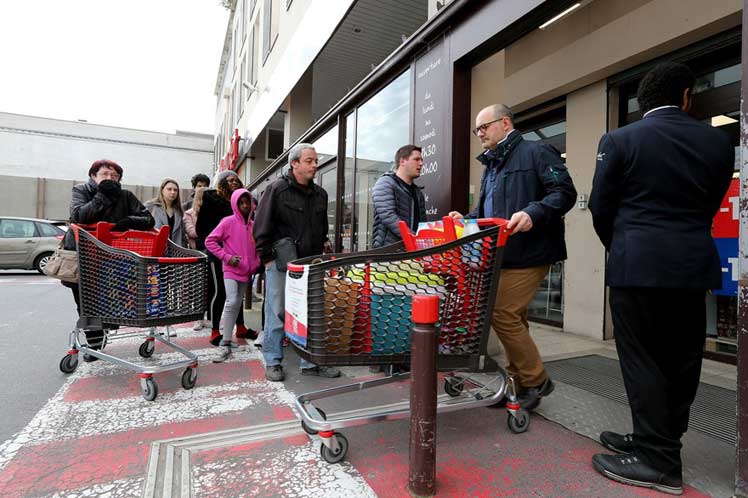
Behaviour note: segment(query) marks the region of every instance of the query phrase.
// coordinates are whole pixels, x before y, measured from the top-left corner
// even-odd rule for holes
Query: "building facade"
[[[469,133],[475,115],[482,107],[499,102],[509,104],[516,113],[516,125],[526,139],[551,143],[562,152],[579,193],[578,205],[565,217],[568,260],[554,266],[531,308],[531,318],[557,326],[559,330],[601,339],[612,338],[613,331],[606,308],[605,251],[595,235],[587,205],[600,135],[642,117],[635,99],[636,86],[647,70],[664,59],[684,62],[693,68],[698,77],[693,115],[727,132],[737,147],[740,86],[741,0],[712,2],[707,10],[699,0],[485,0],[433,1],[428,10],[433,16],[396,48],[386,59],[322,116],[313,115],[313,124],[297,136],[290,133],[288,139],[315,143],[322,155],[317,181],[328,191],[330,225],[337,250],[358,251],[369,247],[372,218],[369,190],[378,176],[392,166],[391,156],[401,144],[413,142],[424,147],[425,165],[419,183],[426,185],[428,216],[438,219],[452,209],[465,211],[476,203],[482,166],[473,158],[480,152],[480,143]],[[715,224],[714,236],[723,258],[724,289],[708,296],[708,354],[729,360],[735,351],[735,289],[733,261],[737,256],[737,226],[728,196]],[[283,152],[268,165],[245,178],[257,193],[286,166],[287,156]]]
[[[231,12],[227,27],[215,91],[217,99],[216,116],[215,169],[234,169],[248,183],[261,175],[264,170],[311,126],[400,45],[414,31],[427,20],[428,0],[233,0],[226,3]]]
[[[104,158],[113,160],[122,165],[125,170],[123,184],[143,202],[155,197],[162,179],[168,177],[177,180],[185,196],[191,187],[190,180],[195,173],[211,174],[213,154],[213,135],[177,131],[172,134],[100,125],[77,121],[69,121],[6,113],[0,113],[0,192],[4,201],[0,206],[0,215],[19,216],[67,220],[72,186],[87,180],[88,167],[96,160]]]

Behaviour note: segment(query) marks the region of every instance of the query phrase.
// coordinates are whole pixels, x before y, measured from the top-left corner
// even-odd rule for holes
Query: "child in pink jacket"
[[[255,247],[255,243],[252,235],[253,223],[251,216],[256,204],[250,193],[245,189],[238,189],[231,195],[231,204],[234,214],[224,218],[205,240],[205,244],[208,250],[222,261],[226,294],[226,300],[223,312],[223,325],[222,336],[220,340],[221,356],[214,362],[223,362],[231,356],[232,345],[236,349],[236,344],[231,342],[233,327],[241,307],[244,295],[251,277],[260,265],[260,259]]]

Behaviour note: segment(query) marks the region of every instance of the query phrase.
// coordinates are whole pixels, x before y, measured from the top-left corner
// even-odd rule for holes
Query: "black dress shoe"
[[[509,399],[505,396],[498,401],[498,402],[488,405],[485,406],[488,408],[505,408]]]
[[[534,411],[539,405],[542,397],[544,397],[552,393],[555,388],[554,384],[550,378],[547,378],[541,385],[534,387],[522,389],[518,396],[518,400],[522,408],[528,411]]]
[[[621,483],[631,485],[654,489],[669,494],[679,495],[683,493],[681,477],[668,476],[641,461],[637,456],[629,454],[619,455],[595,454],[592,459],[592,463],[595,469],[604,476]]]
[[[624,435],[609,431],[605,431],[600,434],[599,438],[602,445],[606,448],[617,453],[632,453],[635,447],[633,441],[633,434],[627,434]]]

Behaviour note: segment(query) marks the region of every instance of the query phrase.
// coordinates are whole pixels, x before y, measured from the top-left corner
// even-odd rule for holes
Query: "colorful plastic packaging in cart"
[[[418,232],[425,229],[428,230],[444,231],[444,224],[442,220],[438,220],[434,221],[424,222],[419,223],[418,228]],[[457,238],[460,238],[464,229],[466,220],[461,220],[455,219],[454,221],[455,233]],[[418,237],[418,233],[416,233],[416,237]]]
[[[146,268],[146,314],[150,317],[156,317],[165,315],[166,309],[165,303],[163,302],[161,288],[159,265],[155,264],[149,264]]]

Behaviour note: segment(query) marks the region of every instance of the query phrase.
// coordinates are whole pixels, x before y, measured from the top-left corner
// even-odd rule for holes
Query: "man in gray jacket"
[[[422,188],[412,181],[420,176],[423,163],[421,148],[414,145],[406,145],[399,148],[395,155],[396,171],[388,172],[378,179],[373,190],[374,221],[373,228],[372,247],[376,248],[391,244],[401,240],[398,223],[402,220],[406,222],[412,231],[416,232],[419,223],[425,220],[425,199]]]

